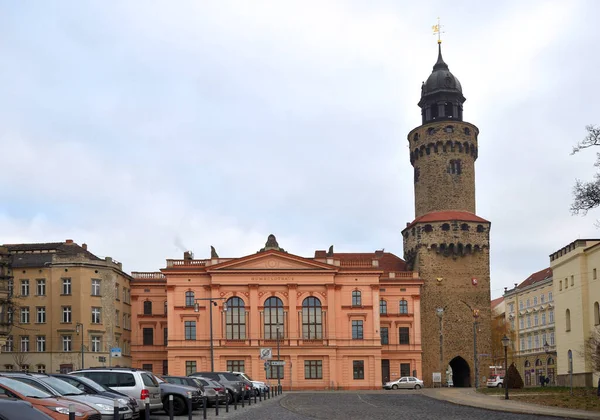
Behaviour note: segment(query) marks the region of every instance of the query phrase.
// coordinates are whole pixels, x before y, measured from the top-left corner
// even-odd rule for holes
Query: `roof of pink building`
[[[520,284],[519,283],[518,288],[523,288],[544,280],[550,277],[552,277],[552,269],[550,268],[546,268],[544,269],[539,271],[532,274],[524,281]]]

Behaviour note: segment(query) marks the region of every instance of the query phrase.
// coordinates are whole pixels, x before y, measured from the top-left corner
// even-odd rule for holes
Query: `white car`
[[[262,392],[264,393],[269,391],[269,387],[264,383],[265,382],[252,380],[246,373],[234,371],[235,372],[231,372],[232,374],[240,376],[251,383],[254,389],[254,393],[258,395],[258,392]]]
[[[487,386],[488,388],[497,387],[502,387],[503,385],[504,376],[496,375],[492,375],[487,381]]]
[[[402,377],[394,381],[386,382],[383,386],[384,389],[421,389],[423,386],[423,381],[415,377]]]

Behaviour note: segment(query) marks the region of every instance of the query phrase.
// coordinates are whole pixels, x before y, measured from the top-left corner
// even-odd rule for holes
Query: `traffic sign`
[[[273,360],[271,362],[270,360],[270,365],[273,366],[285,366],[285,361]]]
[[[111,357],[115,358],[117,357],[121,357],[121,348],[112,348],[110,349],[111,355]]]
[[[260,351],[260,359],[263,360],[268,360],[272,358],[272,348],[261,348]]]

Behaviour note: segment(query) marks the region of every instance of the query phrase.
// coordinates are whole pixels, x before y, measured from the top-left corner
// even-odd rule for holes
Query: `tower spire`
[[[440,22],[440,18],[438,16],[437,21],[437,25],[432,25],[433,35],[437,34],[438,36],[437,44],[440,45],[440,52],[441,50],[441,44],[442,42],[441,37],[441,33],[446,33],[440,29],[442,29],[442,26]]]

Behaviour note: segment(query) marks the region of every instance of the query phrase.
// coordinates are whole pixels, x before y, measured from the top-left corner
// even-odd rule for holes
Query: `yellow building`
[[[553,270],[549,267],[532,274],[524,281],[517,285],[512,289],[504,292],[506,324],[511,332],[511,347],[512,353],[509,359],[509,364],[514,362],[521,375],[526,386],[541,386],[541,376],[549,378],[549,384],[556,384],[556,348],[557,338],[555,334],[555,296],[553,286]]]
[[[6,247],[0,247],[0,348],[6,344],[6,340],[10,332],[11,326],[10,311],[11,313],[11,298],[8,293],[8,287],[9,283],[12,278],[12,271],[10,267],[10,255]]]
[[[568,386],[571,382],[570,374],[572,371],[572,380],[573,386],[596,386],[598,379],[598,373],[594,373],[592,366],[590,353],[585,350],[585,345],[591,334],[600,324],[600,282],[597,271],[600,267],[600,239],[581,239],[573,242],[550,255],[551,265],[555,276],[554,289],[556,304],[556,330],[558,369],[558,384]]]
[[[4,245],[10,256],[12,278],[8,280],[8,294],[12,296],[13,310],[10,315],[13,324],[0,357],[0,370],[25,370],[50,373],[71,371],[82,367],[111,365],[131,366],[130,352],[131,328],[130,283],[131,277],[123,272],[121,264],[108,257],[101,259],[87,250],[87,245],[79,245],[70,240],[65,242],[34,244]],[[110,348],[121,348],[123,356],[111,359]]]

